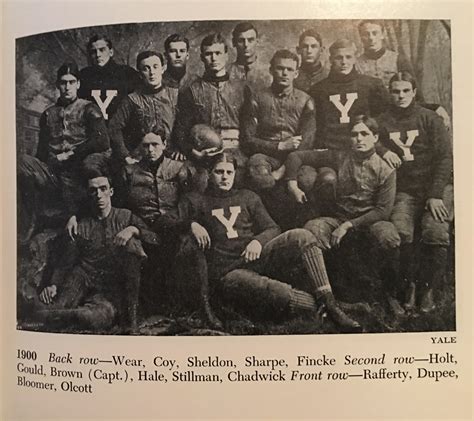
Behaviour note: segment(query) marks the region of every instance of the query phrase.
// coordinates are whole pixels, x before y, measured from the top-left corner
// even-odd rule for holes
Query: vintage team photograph
[[[455,303],[452,95],[451,22],[441,20],[232,20],[134,23],[77,28],[33,35],[16,39],[17,260],[17,329],[43,332],[120,335],[268,335],[456,331]]]

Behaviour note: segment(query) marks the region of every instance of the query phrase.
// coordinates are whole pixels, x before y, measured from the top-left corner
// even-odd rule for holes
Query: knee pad
[[[393,249],[399,247],[401,243],[400,235],[398,233],[394,225],[387,221],[381,221],[374,224],[369,228],[369,233],[375,243],[383,249],[386,250]]]
[[[324,167],[319,170],[317,179],[318,183],[319,186],[328,185],[335,185],[337,182],[337,175],[335,170],[331,168],[327,167]]]
[[[433,220],[428,223],[422,225],[422,242],[428,245],[449,246],[450,242],[449,229],[449,223],[444,223],[438,222]]]

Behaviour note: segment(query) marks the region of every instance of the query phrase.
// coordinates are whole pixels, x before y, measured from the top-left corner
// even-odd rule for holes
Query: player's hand
[[[207,231],[203,226],[196,222],[192,222],[191,227],[192,234],[193,234],[197,242],[199,247],[203,250],[210,248],[211,244],[211,240],[209,235]]]
[[[172,160],[181,161],[185,161],[186,159],[185,155],[178,151],[176,151],[171,153],[171,158]]]
[[[295,180],[290,180],[288,184],[288,189],[290,193],[295,199],[297,203],[303,204],[307,202],[308,201],[304,191],[301,190],[297,185],[297,181]]]
[[[66,225],[66,230],[68,234],[72,241],[75,241],[75,236],[79,235],[78,234],[78,226],[77,219],[76,215],[72,215],[69,219]]]
[[[400,167],[402,163],[402,162],[398,155],[392,151],[388,151],[383,155],[383,159],[387,162],[390,167],[396,169]]]
[[[57,155],[56,157],[59,162],[62,162],[67,160],[75,153],[72,151],[67,151],[69,152],[64,152]]]
[[[129,226],[124,229],[117,234],[114,240],[114,245],[121,246],[125,246],[130,239],[134,236],[138,235],[139,233],[139,229],[133,226]]]
[[[128,155],[125,159],[126,164],[131,165],[136,163],[139,162],[138,160],[129,156]]]
[[[56,285],[52,285],[44,288],[41,292],[39,296],[40,301],[44,303],[45,304],[51,304],[54,298],[57,294],[57,289]]]
[[[341,241],[348,231],[352,225],[350,222],[346,222],[342,224],[332,232],[331,239],[331,247],[337,247],[339,246]]]
[[[447,131],[450,132],[451,130],[451,120],[449,115],[444,107],[440,106],[434,111],[442,118],[444,125]]]
[[[429,210],[435,220],[439,222],[443,222],[449,218],[449,213],[447,209],[444,204],[443,199],[429,198],[426,203],[426,209]]]
[[[262,247],[261,243],[257,240],[254,239],[247,245],[241,256],[243,256],[246,262],[251,262],[256,260],[260,258],[261,250],[262,252]]]
[[[279,142],[278,145],[278,150],[287,151],[292,151],[297,149],[300,145],[302,139],[301,136],[295,136],[283,141]]]

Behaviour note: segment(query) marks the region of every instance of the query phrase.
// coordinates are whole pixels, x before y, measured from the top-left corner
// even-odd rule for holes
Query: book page
[[[472,98],[472,5],[467,1],[436,1],[426,4],[395,1],[250,2],[191,1],[9,2],[3,3],[2,111],[2,266],[1,382],[3,419],[472,419],[472,169]],[[436,268],[437,258],[423,255],[433,235],[420,220],[431,204],[419,201],[412,260],[421,267],[415,276],[417,298],[407,307],[408,281],[399,292],[400,315],[385,295],[391,288],[385,276],[369,271],[381,258],[364,229],[354,229],[356,218],[333,217],[332,249],[320,254],[312,233],[302,233],[298,207],[283,175],[276,182],[286,193],[276,206],[247,178],[239,186],[239,160],[233,155],[234,184],[221,180],[213,162],[206,182],[211,186],[251,189],[228,209],[206,190],[197,204],[210,211],[226,242],[243,235],[238,221],[259,197],[286,234],[290,228],[301,228],[270,250],[279,235],[264,216],[269,242],[261,236],[258,250],[243,246],[242,257],[220,273],[221,284],[203,289],[199,263],[179,256],[176,230],[153,233],[157,217],[142,212],[138,223],[127,208],[137,216],[146,194],[141,163],[154,159],[151,150],[164,139],[167,148],[159,162],[171,172],[187,167],[172,147],[175,140],[188,141],[191,132],[180,138],[176,120],[210,124],[217,135],[217,147],[234,149],[255,124],[254,137],[298,149],[312,129],[317,143],[309,149],[333,150],[338,126],[345,129],[349,141],[358,135],[352,106],[376,117],[380,132],[364,120],[374,143],[396,151],[398,189],[428,189],[436,175],[419,170],[410,182],[403,184],[404,168],[416,164],[421,141],[438,150],[453,148],[453,173],[441,188],[447,219],[442,245],[447,261],[431,302],[423,290],[426,268]],[[96,149],[113,162],[117,148],[117,126],[123,128],[126,156],[121,157],[130,194],[126,199],[114,170],[74,181],[74,154],[78,155],[94,129],[96,146],[104,135],[112,149]],[[413,132],[404,118],[398,127],[381,109],[383,96],[396,103],[396,88],[399,96],[412,95],[428,135]],[[288,83],[288,74],[298,93],[290,111],[311,108],[310,129],[291,128],[288,108],[276,108],[286,93],[274,94],[277,82]],[[111,298],[91,293],[96,279],[118,282],[133,277],[137,261],[141,278],[140,290],[123,283],[124,312]],[[147,97],[156,80],[152,66],[159,67],[167,84],[175,75],[170,64],[180,54],[188,55],[184,88],[158,87],[149,103]],[[212,99],[203,93],[187,116],[183,97],[211,84],[229,105],[226,123]],[[128,254],[102,255],[101,229],[106,243],[124,235]],[[113,86],[104,83],[98,70],[104,50],[116,67]],[[42,199],[41,190],[54,175],[62,188],[59,200]],[[289,161],[277,154],[259,163],[275,177]],[[84,295],[73,304],[55,305],[71,285]],[[176,191],[183,169],[156,187],[156,191]],[[165,38],[174,33],[186,36],[189,44],[175,37],[175,56],[165,55]],[[71,242],[64,223],[77,210],[78,234]],[[111,203],[110,213],[83,214],[79,207],[90,202],[98,209]],[[339,312],[335,313],[318,288],[327,289],[330,281]],[[392,226],[402,254],[400,271],[409,276],[403,260],[405,237]],[[379,177],[393,172],[377,148]],[[326,102],[337,114],[336,128],[324,121]],[[250,23],[241,30],[255,47],[239,46],[238,24]],[[344,164],[336,164],[339,194],[344,188]],[[352,94],[346,65],[363,88]],[[79,93],[73,109],[65,105],[73,84]],[[393,83],[394,67],[414,74],[415,83],[403,75]],[[218,235],[204,217],[198,221],[207,228],[212,246]],[[137,127],[142,131],[132,149],[126,134]],[[239,47],[241,58],[255,50],[256,64],[239,62]],[[207,34],[222,33],[221,40],[200,44]],[[221,64],[227,69],[221,78],[208,76]],[[310,49],[319,47],[318,60],[310,66]],[[85,83],[95,78],[103,84],[103,92]],[[73,126],[80,117],[89,125],[85,131]],[[302,190],[309,209],[317,200]],[[349,234],[336,231],[350,218]],[[380,36],[384,50],[370,52]],[[206,242],[191,227],[192,239]],[[212,282],[211,250],[206,255]],[[166,268],[153,278],[147,270]],[[81,262],[67,265],[69,253]],[[168,204],[159,202],[159,218]],[[208,315],[207,299],[217,322]],[[354,235],[356,247],[345,246]],[[347,236],[338,248],[337,235]],[[252,252],[262,264],[252,264]],[[71,197],[63,186],[76,189]],[[361,105],[367,92],[366,109]],[[342,73],[334,79],[337,66]],[[155,111],[147,116],[146,106]]]

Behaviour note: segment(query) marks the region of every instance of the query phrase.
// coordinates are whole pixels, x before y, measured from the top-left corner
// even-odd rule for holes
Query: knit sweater
[[[436,113],[413,102],[409,107],[404,109],[392,107],[386,112],[379,116],[378,121],[381,129],[379,146],[377,147],[378,153],[382,156],[389,150],[394,152],[402,159],[402,164],[397,171],[397,191],[404,192],[420,198],[442,198],[445,185],[449,182],[452,169],[452,151],[448,136],[442,120]]]
[[[350,148],[350,135],[349,126],[352,118],[361,114],[376,116],[385,110],[390,102],[389,95],[381,80],[369,76],[358,74],[354,69],[349,75],[342,75],[331,72],[327,78],[314,86],[310,91],[310,95],[314,98],[316,109],[317,132],[315,144],[315,148],[325,148],[342,150]]]
[[[263,245],[280,234],[280,229],[269,215],[259,197],[251,191],[233,189],[225,192],[209,187],[204,194],[192,194],[184,197],[180,204],[180,210],[184,219],[197,222],[206,228],[211,238],[211,255],[221,255],[226,259],[232,258],[238,259],[249,242],[255,239]]]

